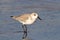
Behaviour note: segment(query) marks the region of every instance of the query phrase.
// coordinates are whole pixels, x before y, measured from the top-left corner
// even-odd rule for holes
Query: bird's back
[[[17,18],[16,19],[24,22],[29,19],[30,15],[31,14],[22,14],[24,15],[17,16]]]

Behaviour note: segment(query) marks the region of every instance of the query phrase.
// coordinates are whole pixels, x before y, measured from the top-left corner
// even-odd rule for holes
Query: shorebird
[[[38,16],[38,14],[34,12],[30,14],[26,13],[28,14],[24,14],[16,16],[9,16],[16,20],[20,22],[21,24],[22,22],[22,27],[24,31],[25,39],[27,36],[27,29],[26,25],[28,25],[32,24],[36,21],[37,17],[39,20],[43,20]],[[23,36],[23,38],[24,38],[24,37]]]

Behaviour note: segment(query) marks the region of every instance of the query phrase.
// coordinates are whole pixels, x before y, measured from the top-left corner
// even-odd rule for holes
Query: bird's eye
[[[36,14],[33,15],[36,16]]]

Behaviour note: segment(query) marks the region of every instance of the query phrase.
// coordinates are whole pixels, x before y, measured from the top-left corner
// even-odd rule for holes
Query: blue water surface
[[[16,31],[22,31],[22,27],[21,26],[22,24],[15,20],[10,17],[12,14],[14,16],[19,15],[25,13],[37,12],[42,19],[41,21],[37,19],[35,23],[31,25],[28,25],[28,29],[29,33],[28,31],[28,37],[32,39],[33,40],[60,40],[60,0],[0,0],[0,40],[22,40],[22,35],[24,34],[19,32],[18,34]],[[14,34],[14,32],[15,32],[15,33]]]

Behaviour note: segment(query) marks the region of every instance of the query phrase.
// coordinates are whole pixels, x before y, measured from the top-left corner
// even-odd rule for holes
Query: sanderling
[[[23,24],[22,27],[24,31],[25,35],[25,39],[27,36],[27,29],[26,25],[32,24],[36,21],[37,17],[39,20],[43,20],[38,16],[38,14],[34,12],[30,14],[26,13],[28,14],[26,14],[15,16],[11,16],[12,18],[18,21]]]

